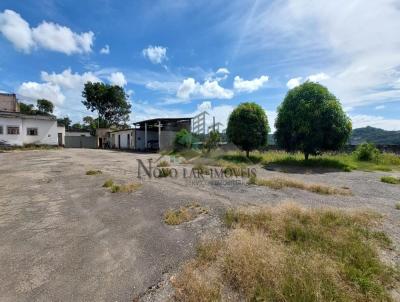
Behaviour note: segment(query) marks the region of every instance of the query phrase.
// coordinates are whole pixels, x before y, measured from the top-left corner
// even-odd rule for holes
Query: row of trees
[[[47,115],[52,114],[54,110],[54,106],[52,102],[45,99],[38,99],[37,102],[36,107],[32,104],[26,104],[21,102],[19,103],[20,111],[21,113],[26,114],[32,115],[37,114]]]
[[[275,123],[276,131],[274,136],[278,146],[289,152],[300,151],[304,153],[306,161],[311,155],[316,155],[322,152],[330,150],[331,151],[340,149],[349,139],[352,129],[352,125],[350,120],[343,110],[339,100],[323,86],[317,83],[307,82],[288,92],[283,102],[278,109],[278,115]],[[247,157],[250,151],[266,146],[268,134],[270,130],[267,117],[263,109],[258,105],[254,103],[242,103],[233,111],[229,118],[227,132],[229,140],[246,152]]]

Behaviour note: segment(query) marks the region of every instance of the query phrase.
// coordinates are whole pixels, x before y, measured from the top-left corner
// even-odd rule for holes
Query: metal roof
[[[160,122],[175,121],[180,121],[182,120],[187,121],[192,119],[192,117],[182,117],[180,118],[156,118],[145,120],[139,122],[133,123],[135,125],[139,125],[145,123],[156,123],[160,121]]]

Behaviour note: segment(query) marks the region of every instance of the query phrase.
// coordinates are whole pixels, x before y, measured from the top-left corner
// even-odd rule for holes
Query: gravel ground
[[[382,172],[352,172],[294,171],[287,173],[269,171],[257,166],[257,177],[283,176],[340,187],[348,187],[354,192],[352,196],[326,196],[295,189],[273,190],[269,188],[242,184],[226,185],[210,185],[207,181],[196,185],[181,177],[183,168],[191,166],[176,165],[180,177],[175,179],[165,178],[160,179],[138,178],[138,159],[158,161],[159,154],[140,154],[100,150],[66,149],[50,151],[31,151],[0,153],[0,301],[131,301],[139,297],[145,301],[164,301],[171,292],[168,280],[179,268],[182,263],[194,255],[196,243],[201,236],[218,235],[224,231],[220,226],[220,216],[226,208],[239,206],[277,204],[289,201],[294,201],[310,207],[332,206],[342,208],[371,209],[384,215],[382,228],[393,240],[395,249],[384,257],[392,263],[400,264],[400,211],[395,209],[395,204],[400,201],[400,187],[379,182],[382,175],[400,176],[400,173]],[[209,213],[202,215],[192,222],[177,226],[168,226],[163,223],[163,214],[167,209],[182,206],[194,200],[209,209]],[[142,182],[142,187],[134,193],[111,193],[101,185],[110,178],[119,183]],[[85,172],[91,169],[100,169],[104,174],[88,177]]]

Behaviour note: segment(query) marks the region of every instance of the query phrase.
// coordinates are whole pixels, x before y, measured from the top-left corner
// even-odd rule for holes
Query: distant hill
[[[354,145],[359,144],[365,142],[371,142],[375,144],[390,145],[400,145],[400,131],[388,131],[381,129],[368,126],[367,127],[354,129],[351,136],[350,140],[350,144]]]

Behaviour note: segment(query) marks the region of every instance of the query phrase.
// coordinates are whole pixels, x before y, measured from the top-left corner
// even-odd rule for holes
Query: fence
[[[97,148],[97,138],[93,136],[66,136],[65,139],[65,147],[68,148]]]

